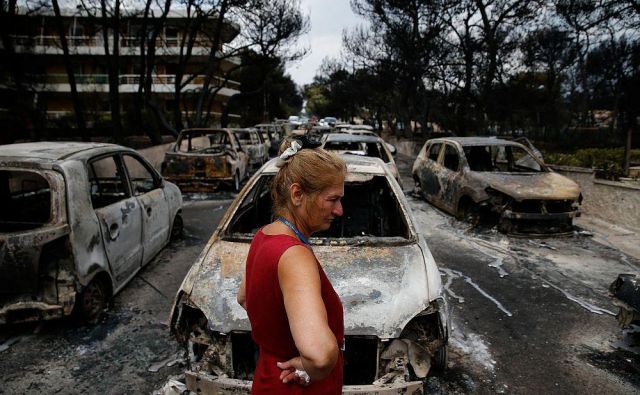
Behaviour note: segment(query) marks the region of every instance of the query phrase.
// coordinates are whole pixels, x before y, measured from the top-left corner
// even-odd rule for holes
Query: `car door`
[[[421,189],[425,199],[437,205],[440,200],[441,187],[437,175],[441,170],[442,166],[438,161],[443,145],[442,143],[432,143],[426,147],[427,149],[423,158],[422,154],[418,157],[420,161],[417,167],[417,175],[419,179]]]
[[[93,208],[100,224],[102,242],[116,286],[125,282],[134,275],[141,265],[143,254],[143,247],[141,242],[142,232],[142,222],[140,205],[136,197],[132,195],[119,154],[115,153],[110,155],[95,158],[89,161],[88,168],[90,195]]]
[[[143,265],[147,263],[162,249],[169,239],[170,233],[170,216],[168,203],[162,185],[162,180],[146,161],[135,154],[126,153],[122,155],[132,192],[141,207],[143,258],[141,264]]]
[[[238,159],[238,169],[240,176],[241,181],[248,176],[248,170],[249,156],[242,147],[239,141],[234,133],[230,133],[229,136],[230,137],[233,150],[237,153]]]
[[[462,175],[461,155],[457,147],[450,143],[445,143],[443,155],[440,155],[439,161],[442,165],[437,175],[441,190],[440,195],[440,201],[444,209],[452,213],[455,211],[457,203],[459,197],[460,183]]]

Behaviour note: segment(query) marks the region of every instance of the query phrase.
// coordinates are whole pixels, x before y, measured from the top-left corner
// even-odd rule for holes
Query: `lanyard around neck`
[[[285,218],[279,215],[276,219],[284,224],[289,227],[304,244],[309,245],[310,245],[309,240],[303,236],[301,232],[299,231],[295,225],[290,222]]]

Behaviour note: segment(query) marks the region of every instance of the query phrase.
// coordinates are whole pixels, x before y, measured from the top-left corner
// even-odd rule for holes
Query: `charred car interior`
[[[175,144],[165,155],[165,159],[161,166],[161,171],[164,177],[178,185],[182,192],[205,192],[214,190],[222,182],[230,184],[235,190],[239,190],[241,181],[247,176],[248,158],[234,133],[225,129],[188,129],[181,132]]]
[[[408,228],[401,213],[399,208],[392,197],[392,192],[385,178],[381,176],[372,176],[368,179],[345,183],[345,195],[342,201],[344,216],[336,219],[328,230],[314,235],[314,239],[326,239],[368,237],[395,237],[409,239]],[[247,238],[251,239],[257,230],[271,221],[271,211],[272,203],[270,191],[272,176],[264,175],[258,181],[253,193],[249,194],[241,204],[239,209],[230,225],[227,236],[234,238]]]
[[[329,230],[314,235],[311,239],[314,250],[339,294],[345,308],[345,360],[344,373],[345,393],[421,393],[424,380],[428,374],[445,368],[447,359],[448,315],[437,268],[423,238],[417,234],[401,190],[381,160],[346,155],[348,166],[360,164],[360,172],[353,172],[352,166],[345,182],[345,194],[342,200],[344,216],[334,222]],[[236,303],[235,296],[244,271],[244,263],[251,239],[259,228],[271,221],[271,181],[277,169],[272,161],[256,174],[229,209],[227,215],[186,278],[177,296],[171,320],[172,331],[188,353],[187,388],[200,393],[249,393],[259,350],[251,338],[250,326],[245,311]]]
[[[42,226],[50,221],[51,211],[51,190],[48,181],[41,175],[33,171],[13,170],[0,170],[0,232],[13,232],[34,229]]]

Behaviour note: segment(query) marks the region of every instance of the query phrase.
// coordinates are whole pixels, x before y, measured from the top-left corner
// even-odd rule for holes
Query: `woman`
[[[340,394],[342,387],[342,360],[341,349],[344,341],[343,312],[341,303],[307,241],[312,233],[328,229],[335,218],[342,215],[341,199],[344,195],[345,163],[339,156],[321,149],[302,148],[309,143],[295,141],[282,143],[284,150],[279,159],[279,170],[272,183],[272,196],[274,204],[275,221],[261,228],[254,237],[247,258],[245,275],[238,292],[238,301],[247,311],[252,329],[252,337],[260,349],[251,394]]]

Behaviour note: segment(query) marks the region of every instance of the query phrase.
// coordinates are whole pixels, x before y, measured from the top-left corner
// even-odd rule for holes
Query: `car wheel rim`
[[[83,305],[86,316],[93,317],[100,313],[104,305],[105,294],[102,288],[99,284],[95,282],[91,282],[85,289],[83,293]]]

